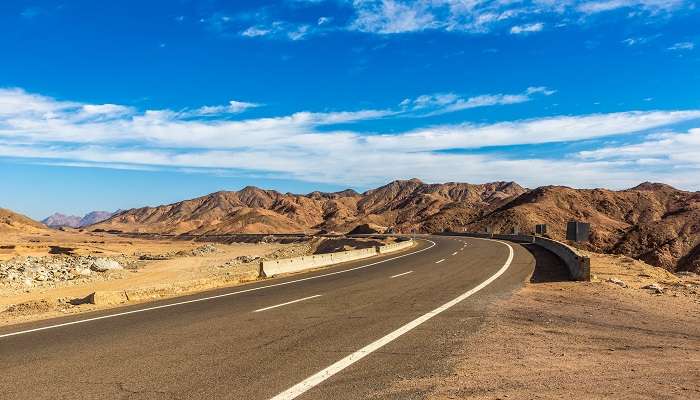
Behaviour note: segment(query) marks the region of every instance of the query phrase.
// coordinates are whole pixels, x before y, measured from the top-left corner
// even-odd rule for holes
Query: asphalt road
[[[446,356],[457,350],[458,344],[477,328],[489,303],[521,286],[532,272],[536,261],[527,249],[514,244],[470,238],[430,236],[421,238],[416,248],[400,253],[344,264],[311,273],[299,274],[182,298],[0,329],[0,399],[251,399],[296,399],[422,398],[423,393],[389,393],[385,390],[397,380],[427,377],[450,369]],[[64,324],[117,314],[121,315],[71,324]]]

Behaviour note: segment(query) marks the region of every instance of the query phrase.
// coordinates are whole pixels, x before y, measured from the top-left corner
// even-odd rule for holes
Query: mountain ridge
[[[436,233],[446,230],[465,231],[484,231],[488,226],[499,232],[508,232],[517,227],[522,232],[531,232],[536,224],[547,223],[552,238],[564,241],[566,221],[578,220],[592,223],[591,242],[578,245],[590,250],[629,255],[670,270],[679,269],[700,270],[700,192],[683,191],[661,183],[646,182],[625,190],[582,189],[553,185],[527,189],[514,182],[502,181],[479,184],[453,182],[441,183],[426,183],[418,179],[392,181],[385,185],[359,193],[351,189],[328,193],[316,191],[306,194],[285,193],[248,186],[238,191],[222,191],[166,205],[139,208],[123,211],[89,228],[133,232],[182,234],[283,233],[348,232],[360,225],[367,224],[402,233]]]

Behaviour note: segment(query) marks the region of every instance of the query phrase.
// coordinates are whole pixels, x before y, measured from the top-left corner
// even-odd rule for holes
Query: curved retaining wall
[[[590,261],[589,257],[582,255],[574,248],[564,243],[538,236],[526,235],[493,234],[479,233],[453,233],[449,232],[445,235],[454,235],[481,238],[487,238],[527,243],[533,243],[553,253],[561,259],[568,268],[571,278],[575,280],[586,281],[590,281],[591,277],[590,272]]]
[[[548,238],[533,236],[535,244],[553,253],[563,260],[569,269],[570,275],[574,280],[587,281],[591,281],[590,264],[590,258],[581,254],[574,248],[565,244]]]
[[[415,243],[411,240],[377,247],[323,254],[304,256],[285,259],[265,261],[261,262],[259,272],[260,277],[271,277],[280,274],[304,271],[304,270],[326,266],[344,262],[358,260],[374,256],[380,254],[384,254],[405,249],[412,246]]]

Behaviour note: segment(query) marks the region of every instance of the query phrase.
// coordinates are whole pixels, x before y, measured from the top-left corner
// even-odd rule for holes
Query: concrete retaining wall
[[[331,253],[297,257],[286,259],[265,261],[261,262],[259,273],[260,277],[271,277],[280,274],[298,272],[314,268],[322,267],[344,262],[359,260],[380,254],[384,254],[404,249],[413,245],[413,240],[399,242],[385,246]]]
[[[557,255],[564,263],[568,268],[571,278],[575,280],[586,281],[590,281],[590,258],[579,253],[577,249],[560,242],[539,236],[525,235],[491,234],[479,233],[466,233],[458,232],[456,233],[444,233],[447,235],[452,235],[482,238],[488,238],[518,242],[529,243],[533,243]]]

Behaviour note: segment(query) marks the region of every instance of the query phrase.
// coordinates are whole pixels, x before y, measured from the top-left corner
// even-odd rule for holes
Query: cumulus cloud
[[[283,116],[234,120],[214,115],[199,118],[171,110],[138,111],[112,104],[94,105],[54,99],[16,89],[0,90],[0,156],[41,162],[117,168],[155,168],[242,172],[317,182],[356,185],[372,185],[399,177],[420,176],[428,180],[442,181],[449,180],[482,181],[498,179],[515,179],[527,185],[554,183],[584,186],[625,186],[642,180],[657,179],[688,186],[691,181],[688,166],[700,147],[700,129],[678,134],[656,134],[645,143],[612,149],[605,147],[578,154],[562,154],[554,160],[523,156],[515,159],[492,153],[484,154],[473,151],[478,148],[575,141],[625,135],[632,138],[650,130],[700,120],[700,110],[670,111],[640,111],[572,116],[559,116],[492,123],[465,123],[433,126],[389,134],[358,129],[355,123],[375,119],[401,117],[405,110],[369,110],[325,112],[321,113],[304,111]],[[433,97],[409,104],[432,107],[435,102],[440,107],[456,103],[459,96]],[[657,159],[666,163],[663,169],[652,169],[651,161],[642,168],[635,160],[643,152],[648,160]],[[552,92],[544,87],[530,87],[523,95]],[[85,110],[102,117],[85,117]]]

